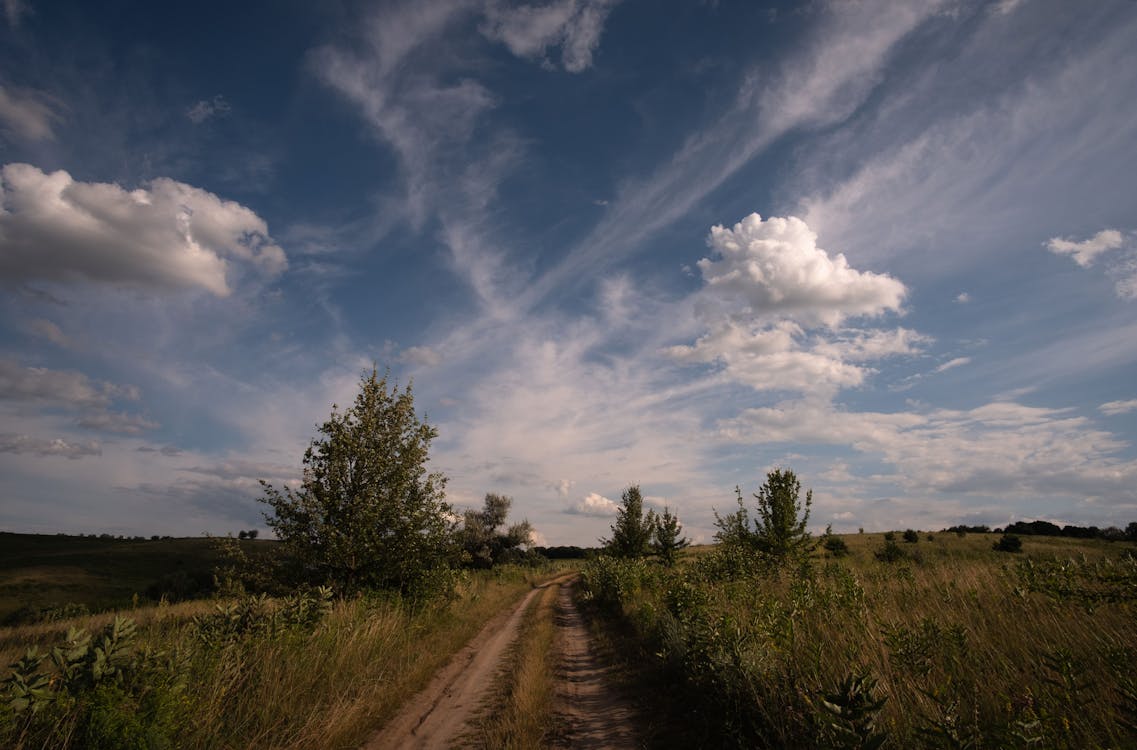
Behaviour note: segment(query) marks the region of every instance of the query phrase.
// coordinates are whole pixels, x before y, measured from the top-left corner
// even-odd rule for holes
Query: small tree
[[[617,512],[616,523],[611,526],[612,538],[599,540],[611,554],[621,557],[642,557],[648,554],[657,520],[653,511],[643,512],[643,501],[639,486],[630,487],[622,493],[622,506]]]
[[[532,528],[527,520],[511,526],[504,532],[497,531],[505,523],[513,498],[488,492],[484,500],[484,508],[480,511],[470,510],[466,511],[460,537],[464,552],[468,554],[471,564],[477,567],[488,568],[516,555],[519,548],[531,544]]]
[[[671,513],[669,508],[665,506],[663,514],[656,519],[652,544],[653,552],[661,558],[665,565],[672,566],[681,550],[689,546],[690,541],[681,535],[682,527],[676,515]]]
[[[331,583],[348,590],[371,587],[415,590],[438,569],[448,567],[453,557],[453,524],[449,521],[450,507],[444,500],[445,476],[427,471],[428,449],[438,431],[416,417],[410,385],[402,392],[374,371],[362,379],[354,405],[341,413],[336,406],[303,456],[303,481],[296,492],[285,485],[283,493],[262,480],[266,502],[272,511],[264,513],[268,525],[301,565],[303,578],[316,583]]]
[[[768,555],[776,561],[783,561],[808,554],[816,545],[807,529],[812,500],[812,490],[807,491],[804,506],[799,500],[801,484],[792,470],[775,469],[767,474],[767,480],[754,495],[758,502],[757,517],[753,519],[753,528],[739,488],[735,487],[740,510],[725,517],[716,516],[716,524],[719,528],[715,539],[728,544],[741,543]]]

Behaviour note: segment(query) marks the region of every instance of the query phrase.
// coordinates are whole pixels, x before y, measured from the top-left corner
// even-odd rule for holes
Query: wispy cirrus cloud
[[[25,89],[10,88],[0,85],[0,131],[28,141],[49,141],[55,138],[54,127],[62,119],[60,114],[61,106],[57,100],[41,92]],[[13,25],[11,12],[8,20]]]

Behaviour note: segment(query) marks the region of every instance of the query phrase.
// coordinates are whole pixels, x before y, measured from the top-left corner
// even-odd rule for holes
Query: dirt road
[[[633,728],[633,714],[631,708],[611,687],[607,667],[594,651],[586,624],[572,597],[575,582],[561,587],[557,601],[556,620],[560,650],[554,706],[554,736],[550,747],[581,749],[638,748]]]
[[[411,748],[422,750],[445,750],[462,746],[462,735],[470,736],[471,723],[487,695],[511,645],[517,637],[519,626],[529,605],[543,588],[556,583],[568,583],[571,577],[563,577],[534,588],[517,605],[495,617],[433,678],[426,688],[404,705],[398,714],[364,745],[364,750],[381,750]],[[588,632],[572,598],[572,586],[561,585],[555,614],[558,643],[552,748],[636,748],[630,728],[630,711],[609,689],[604,669],[591,648]]]

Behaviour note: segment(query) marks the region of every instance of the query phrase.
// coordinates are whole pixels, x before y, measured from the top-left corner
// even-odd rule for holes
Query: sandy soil
[[[458,737],[468,730],[470,721],[492,685],[493,679],[508,648],[515,638],[526,608],[543,586],[529,592],[519,604],[495,617],[441,670],[434,676],[426,688],[404,705],[400,712],[363,746],[365,750],[383,750],[409,748],[425,750],[443,750],[452,747]]]
[[[593,650],[587,627],[573,599],[573,585],[561,586],[557,602],[556,617],[560,650],[554,706],[554,736],[550,746],[556,748],[590,749],[609,748],[638,748],[633,728],[634,718],[631,708],[612,688],[606,667]]]
[[[413,749],[424,750],[446,750],[463,745],[463,735],[470,736],[471,723],[484,703],[510,647],[517,637],[519,626],[530,603],[547,585],[566,582],[562,578],[533,589],[516,605],[495,617],[431,680],[427,687],[405,704],[398,714],[363,746],[363,750]],[[558,647],[554,707],[554,731],[550,746],[557,748],[637,748],[631,727],[632,711],[610,688],[606,669],[593,651],[585,622],[573,601],[573,584],[561,585],[555,611]]]

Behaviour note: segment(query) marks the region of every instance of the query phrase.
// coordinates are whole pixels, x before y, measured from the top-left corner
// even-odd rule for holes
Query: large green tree
[[[352,406],[341,412],[336,405],[304,455],[302,484],[295,490],[285,486],[282,492],[262,480],[267,524],[300,563],[305,580],[332,583],[343,589],[378,588],[414,590],[439,569],[450,566],[455,549],[454,530],[450,506],[444,501],[445,476],[427,469],[429,447],[438,430],[416,417],[411,386],[401,391],[374,371],[361,379],[360,390]]]
[[[719,530],[714,536],[720,543],[746,546],[766,554],[778,562],[808,554],[816,544],[807,529],[812,501],[812,490],[807,491],[803,505],[800,498],[801,484],[792,470],[775,469],[767,474],[766,481],[753,496],[757,501],[757,516],[752,520],[744,503],[740,488],[736,488],[738,511],[722,518],[716,514],[716,525]]]
[[[650,510],[645,514],[643,510],[643,500],[639,486],[630,486],[622,493],[622,507],[618,509],[615,524],[611,525],[612,538],[600,540],[608,552],[619,557],[643,557],[649,553],[656,523],[655,512]]]

